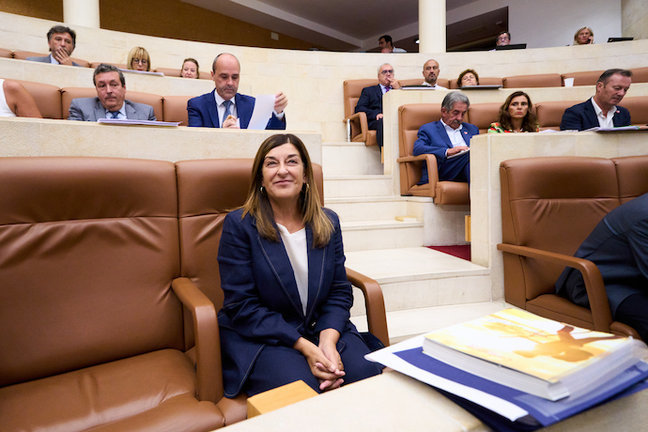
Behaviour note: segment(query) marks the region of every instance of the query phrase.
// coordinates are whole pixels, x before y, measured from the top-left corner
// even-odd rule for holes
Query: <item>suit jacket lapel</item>
[[[264,254],[273,273],[281,289],[289,300],[291,304],[300,315],[303,316],[303,311],[299,299],[299,293],[291,264],[281,238],[279,242],[274,242],[257,235],[260,246],[263,250]]]
[[[102,119],[106,117],[106,111],[105,109],[98,98],[95,98],[95,102],[94,111],[95,118],[90,120],[93,121],[97,121],[98,119]]]
[[[241,129],[247,129],[249,125],[254,107],[254,103],[249,103],[248,99],[241,97],[240,93],[236,93],[235,98],[235,103]]]
[[[598,127],[599,125],[598,119],[596,113],[592,104],[592,100],[590,98],[585,104],[585,111],[587,119],[589,123],[589,125],[585,125],[587,130],[588,129],[594,127]]]
[[[438,134],[442,139],[448,148],[452,148],[453,146],[442,122],[440,120],[436,122],[437,132]]]
[[[129,119],[137,119],[136,111],[135,109],[129,101],[125,100],[124,102],[125,106],[126,117]]]
[[[466,126],[465,127],[465,123],[462,123],[462,131],[461,129],[462,136],[467,146],[470,146],[470,141],[471,137],[469,132]]]
[[[312,229],[307,224],[306,231],[308,258],[308,299],[306,312],[307,322],[311,321],[311,316],[317,303],[318,298],[321,294],[324,264],[326,259],[326,247],[322,248],[313,248],[313,236]]]
[[[211,92],[211,96],[207,102],[207,109],[210,117],[215,128],[219,128],[220,126],[217,106],[215,98],[215,89]]]

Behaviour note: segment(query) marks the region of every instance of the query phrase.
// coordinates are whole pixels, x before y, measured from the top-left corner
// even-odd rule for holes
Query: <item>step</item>
[[[346,266],[376,280],[381,286],[387,312],[455,304],[487,302],[492,300],[490,274],[489,269],[456,257],[424,247],[411,247],[378,250],[346,251]],[[357,289],[354,293],[355,299],[352,315],[364,314],[364,306],[361,293]]]
[[[344,197],[348,198],[361,196],[366,197],[376,197],[393,196],[392,176],[382,175],[352,175],[332,176],[326,175],[324,178],[324,195],[325,199],[338,198]]]
[[[388,220],[394,220],[398,216],[403,216],[414,217],[422,221],[424,209],[420,202],[412,201],[409,197],[391,196],[384,196],[382,197],[359,197],[337,198],[325,199],[325,206],[335,211],[343,222],[349,222],[375,219]]]
[[[364,143],[337,141],[335,142],[326,142],[322,143],[322,165],[326,175],[379,175],[383,173],[383,167],[379,149],[375,146],[366,147]]]
[[[341,222],[345,252],[358,251],[362,251],[370,249],[382,249],[401,248],[419,246],[423,245],[423,223],[419,221],[374,220],[362,221]]]
[[[493,313],[510,306],[502,301],[489,302],[482,302],[440,306],[420,308],[391,312],[387,312],[387,322],[390,339],[390,343],[393,344],[409,338],[451,325],[471,320]],[[351,320],[361,332],[368,331],[366,317],[365,315],[351,316]]]

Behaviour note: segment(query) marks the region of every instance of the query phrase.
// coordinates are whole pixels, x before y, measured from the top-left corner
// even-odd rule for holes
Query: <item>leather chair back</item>
[[[27,51],[13,51],[13,58],[18,59],[25,60],[29,57],[43,57],[49,55],[49,53],[42,53]],[[90,63],[86,60],[72,57],[72,61],[78,64],[82,67],[90,67]]]
[[[471,104],[468,111],[465,121],[475,125],[479,128],[481,134],[487,132],[491,123],[499,121],[499,110],[502,103],[480,103],[478,104]]]
[[[546,157],[511,160],[502,162],[500,168],[502,219],[502,238],[504,243],[525,246],[572,256],[582,242],[605,215],[619,205],[616,168],[612,160],[600,158],[582,157]],[[532,259],[524,259],[504,253],[505,277],[505,300],[524,309],[526,302],[541,295],[554,292],[554,284],[562,270],[562,266]]]
[[[551,101],[547,102],[540,102],[535,104],[537,119],[540,129],[541,130],[545,130],[549,129],[554,130],[559,130],[562,117],[566,109],[580,102],[581,101]]]
[[[418,77],[420,78],[406,79],[399,79],[398,81],[401,86],[420,85],[422,84],[424,80],[423,76]],[[443,87],[448,88],[449,88],[449,84],[447,79],[442,78],[438,78],[437,80],[437,84]]]
[[[604,71],[602,70],[598,70],[594,71],[574,72],[562,74],[563,83],[564,85],[565,78],[574,78],[573,86],[595,85],[599,77]]]
[[[562,78],[560,74],[556,73],[552,73],[550,74],[539,74],[527,75],[511,76],[503,78],[503,88],[524,88],[547,87],[562,87]]]
[[[480,85],[503,85],[503,79],[500,77],[481,77],[480,75],[479,81]],[[449,81],[449,87],[447,88],[454,89],[458,89],[459,87],[457,83],[457,79],[453,79]]]
[[[223,301],[217,257],[224,218],[230,211],[243,205],[247,196],[251,178],[252,159],[208,159],[204,160],[182,161],[176,163],[179,197],[179,221],[182,274],[192,280],[210,299],[218,310],[222,307]],[[323,179],[321,166],[313,164],[315,179],[319,191],[323,191]],[[323,204],[323,192],[320,197]]]
[[[620,203],[624,203],[648,192],[648,155],[643,156],[637,156],[621,157],[612,159],[616,167],[619,190]]]
[[[648,67],[643,67],[641,68],[635,68],[631,69],[632,73],[633,73],[632,78],[632,82],[635,83],[644,83],[648,82]]]
[[[29,94],[33,97],[40,112],[44,118],[57,119],[62,119],[61,100],[61,93],[59,87],[37,82],[16,80],[23,85]]]
[[[155,72],[160,72],[169,77],[180,77],[180,74],[181,70],[177,68],[169,68],[159,67],[155,69]]]
[[[7,49],[1,48],[0,49],[0,57],[5,58],[13,58],[13,51]]]
[[[0,237],[3,243],[0,258],[0,298],[0,326],[3,330],[3,346],[0,352],[0,386],[36,379],[165,348],[184,350],[182,306],[171,290],[171,282],[180,272],[177,226],[177,201],[174,163],[159,161],[101,158],[35,158],[0,158]]]
[[[344,104],[344,114],[346,118],[353,114],[363,88],[370,86],[377,85],[379,81],[376,79],[359,79],[355,80],[345,80],[343,84]]]
[[[633,125],[644,126],[648,124],[648,96],[638,96],[634,97],[625,97],[619,105],[629,110],[631,115],[631,120]]]
[[[127,90],[125,97],[133,102],[142,103],[150,105],[153,107],[157,120],[163,121],[164,119],[162,96],[154,94]],[[69,115],[69,109],[72,99],[78,98],[97,97],[96,88],[66,87],[61,89],[62,97],[62,114],[64,119],[67,119]]]
[[[164,96],[163,101],[163,117],[165,121],[174,122],[181,122],[181,126],[188,126],[188,122],[187,101],[194,96]]]

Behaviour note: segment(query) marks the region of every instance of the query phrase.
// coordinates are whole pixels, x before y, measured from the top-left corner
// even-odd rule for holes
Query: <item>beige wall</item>
[[[648,0],[622,0],[622,32],[623,36],[630,36],[636,39],[648,39]]]
[[[271,39],[269,30],[176,0],[100,0],[100,26],[104,29],[121,31],[145,35],[226,44],[271,48],[306,50],[314,46],[314,44],[281,34],[278,40]],[[63,21],[63,0],[3,0],[0,4],[0,11],[61,22]]]

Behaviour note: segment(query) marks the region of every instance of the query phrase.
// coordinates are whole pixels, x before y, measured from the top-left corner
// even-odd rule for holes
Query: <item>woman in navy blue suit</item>
[[[327,390],[380,373],[380,367],[363,359],[369,350],[355,327],[349,320],[349,311],[353,301],[351,286],[346,277],[342,239],[338,218],[335,213],[320,206],[310,159],[302,141],[291,133],[270,136],[261,144],[253,164],[251,186],[244,206],[230,213],[225,219],[218,255],[224,300],[218,319],[221,333],[225,394],[231,398],[243,391],[249,396],[301,379],[318,392]]]

